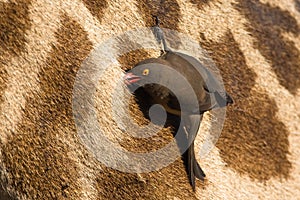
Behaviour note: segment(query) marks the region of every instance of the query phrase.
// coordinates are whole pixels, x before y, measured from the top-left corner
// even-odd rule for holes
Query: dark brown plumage
[[[232,98],[225,92],[221,84],[208,69],[203,66],[197,59],[182,53],[168,51],[158,58],[150,58],[139,63],[131,70],[127,72],[125,81],[132,90],[139,87],[143,87],[146,92],[150,95],[154,102],[162,105],[168,113],[175,115],[180,116],[183,121],[183,125],[178,128],[187,134],[188,142],[190,145],[187,150],[187,155],[188,159],[187,166],[190,182],[194,190],[195,188],[195,177],[204,180],[205,174],[197,162],[195,157],[194,148],[194,140],[199,128],[203,113],[217,107],[223,107],[234,102]]]

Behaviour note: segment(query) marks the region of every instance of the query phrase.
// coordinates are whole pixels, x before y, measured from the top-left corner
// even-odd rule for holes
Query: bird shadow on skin
[[[245,16],[248,21],[246,24],[247,29],[255,39],[254,47],[259,50],[262,55],[270,62],[273,70],[277,76],[279,83],[292,93],[295,95],[300,87],[300,78],[299,80],[300,72],[300,53],[295,44],[295,43],[284,36],[286,32],[298,38],[300,32],[300,28],[295,18],[287,11],[282,10],[278,7],[274,7],[267,3],[265,4],[258,1],[240,1],[235,6],[238,11]],[[295,1],[296,5],[295,6],[299,8],[299,1]]]
[[[216,65],[219,69],[222,76],[226,90],[232,96],[235,101],[233,105],[227,108],[226,118],[222,133],[216,145],[220,151],[220,155],[227,166],[242,174],[245,174],[254,179],[264,182],[272,178],[288,178],[292,167],[292,163],[288,160],[289,150],[288,131],[286,127],[276,116],[278,108],[274,99],[270,98],[263,89],[254,89],[256,76],[253,70],[247,66],[243,53],[240,49],[231,32],[229,30],[219,42],[208,41],[204,37],[201,42],[202,47],[208,50]]]
[[[18,199],[14,196],[13,196],[10,194],[0,185],[0,194],[1,200],[16,200]]]

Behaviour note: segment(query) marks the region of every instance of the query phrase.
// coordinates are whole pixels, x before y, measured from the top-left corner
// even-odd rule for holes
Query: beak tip
[[[132,73],[133,72],[127,72],[129,73],[125,73],[124,78],[123,76],[125,84],[127,85],[131,85],[133,83],[138,82],[141,78],[138,76]]]

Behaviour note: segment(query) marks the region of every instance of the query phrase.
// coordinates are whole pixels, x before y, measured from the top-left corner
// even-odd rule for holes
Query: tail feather
[[[195,165],[194,163],[195,161],[192,154],[194,154],[191,152],[195,151],[190,147],[189,146],[188,153],[188,172],[190,183],[194,191],[195,189],[195,180],[194,165]]]
[[[190,145],[187,151],[188,162],[187,163],[188,174],[190,183],[193,189],[194,191],[195,189],[195,179],[196,177],[201,180],[203,181],[205,176],[204,172],[203,171],[197,161],[195,157],[194,146],[194,140],[198,131],[201,119],[202,119],[202,115],[191,115],[188,117],[189,121],[188,122],[186,121],[185,125],[190,128],[185,128],[188,137],[188,141]]]
[[[195,177],[196,177],[201,180],[204,181],[205,176],[206,176],[198,163],[195,157],[194,148],[194,143],[192,143],[188,150],[188,163],[189,179],[192,186],[193,190],[195,190]]]
[[[204,181],[204,179],[206,176],[199,164],[196,160],[195,158],[194,167],[194,173],[197,178],[203,181]]]

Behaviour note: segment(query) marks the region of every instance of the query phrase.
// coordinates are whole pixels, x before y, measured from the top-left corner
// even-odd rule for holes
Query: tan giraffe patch
[[[274,0],[267,0],[244,2],[236,0],[228,1],[201,1],[188,0],[166,1],[84,1],[78,0],[30,1],[13,1],[1,0],[0,41],[5,45],[0,45],[0,109],[0,135],[1,145],[0,152],[1,188],[20,199],[199,199],[299,199],[300,162],[299,158],[300,150],[299,142],[300,137],[299,72],[299,0],[280,1]],[[107,167],[99,162],[86,150],[77,137],[71,109],[72,84],[82,61],[99,42],[140,26],[152,26],[153,21],[152,14],[160,15],[162,26],[185,33],[203,46],[216,63],[222,73],[226,88],[233,96],[236,103],[228,109],[226,123],[217,147],[204,159],[199,161],[207,175],[207,180],[202,184],[198,180],[196,194],[191,190],[181,157],[165,168],[151,173],[133,174],[121,172]],[[140,50],[119,57],[122,69],[128,69],[143,57],[154,56],[153,52]],[[162,146],[154,140],[134,140],[130,138],[121,144],[134,152]],[[108,74],[110,78],[118,76],[120,69],[111,69]],[[108,125],[104,128],[110,133],[118,133],[117,127]],[[98,116],[105,121],[109,121],[106,108]],[[136,116],[140,123],[144,122],[143,116]],[[165,137],[169,137],[169,131],[162,131]],[[110,95],[110,87],[102,95]],[[3,198],[3,192],[0,188],[0,197]],[[175,41],[179,47],[181,41]],[[139,111],[135,106],[132,111]]]
[[[255,46],[267,60],[271,62],[272,67],[281,85],[288,89],[292,94],[296,94],[297,90],[300,85],[300,79],[298,78],[300,75],[300,54],[299,49],[297,49],[293,41],[290,41],[284,38],[283,33],[287,32],[292,34],[298,36],[300,32],[300,28],[296,20],[289,12],[281,10],[279,7],[274,7],[268,4],[264,4],[256,1],[246,3],[241,1],[237,6],[237,9],[249,19],[248,29],[256,39]]]

